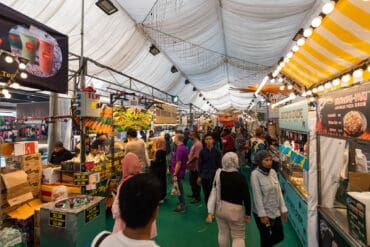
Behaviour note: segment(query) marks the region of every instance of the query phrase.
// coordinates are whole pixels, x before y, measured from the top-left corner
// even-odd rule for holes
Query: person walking
[[[251,184],[253,195],[253,211],[255,220],[260,233],[260,237],[261,247],[269,247],[281,242],[284,238],[282,221],[287,222],[287,211],[277,175],[274,169],[272,169],[272,156],[267,150],[262,150],[255,155],[255,163],[257,164],[257,168],[252,171],[251,176]]]
[[[125,154],[131,152],[137,155],[143,167],[143,171],[145,172],[149,172],[149,168],[150,162],[146,148],[145,142],[141,139],[137,139],[137,131],[134,129],[129,129],[127,132],[128,138],[128,142],[125,147]]]
[[[186,168],[186,164],[188,160],[188,154],[187,149],[183,142],[184,142],[184,135],[180,134],[176,134],[178,135],[175,135],[174,141],[177,147],[171,163],[171,169],[172,181],[178,183],[180,194],[178,197],[179,202],[174,210],[176,212],[184,212],[185,210],[185,201],[183,185],[183,180],[185,176]]]
[[[200,153],[199,158],[199,176],[197,182],[200,185],[202,185],[204,196],[205,205],[207,205],[209,196],[211,192],[213,179],[218,168],[221,168],[221,152],[214,147],[214,139],[211,133],[206,134],[204,139],[205,141],[205,146]]]
[[[190,139],[193,143],[188,156],[187,167],[190,171],[190,175],[189,180],[192,191],[192,193],[191,197],[193,197],[193,198],[190,203],[199,203],[201,198],[200,197],[200,192],[201,188],[199,184],[198,185],[197,180],[199,176],[198,168],[199,164],[199,155],[203,148],[203,146],[199,139],[198,135],[197,133],[192,131],[189,135]]]
[[[160,203],[164,203],[163,202],[166,196],[167,186],[167,180],[166,173],[167,169],[166,160],[166,141],[164,137],[156,137],[155,139],[154,137],[155,149],[155,158],[151,163],[150,170],[152,174],[156,176],[159,180],[160,181],[161,189],[160,193],[161,199]]]
[[[250,223],[251,205],[249,191],[245,177],[238,171],[239,163],[239,159],[236,153],[232,152],[227,152],[222,159],[222,169],[218,169],[215,175],[212,191],[207,206],[208,210],[207,223],[211,222],[214,214],[215,214],[219,230],[218,235],[218,242],[220,247],[230,247],[230,236],[232,239],[232,247],[245,247],[245,223]]]

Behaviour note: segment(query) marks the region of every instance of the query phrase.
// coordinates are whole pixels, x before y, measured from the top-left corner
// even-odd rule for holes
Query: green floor
[[[155,240],[161,247],[170,247],[174,246],[179,247],[213,247],[218,246],[217,237],[218,232],[217,225],[215,221],[211,224],[206,224],[205,220],[207,213],[204,203],[200,204],[190,204],[189,198],[186,198],[186,211],[182,213],[177,213],[173,212],[177,202],[177,197],[169,195],[164,203],[160,207],[159,215],[157,219],[158,235]],[[253,218],[251,223],[246,225],[246,246],[259,247],[259,233]],[[284,231],[285,237],[284,241],[276,246],[281,247],[286,246],[297,247],[301,246],[299,240],[295,235],[294,231],[289,223],[284,223]],[[107,230],[111,230],[113,225],[113,221],[111,217],[108,217],[107,222]],[[184,184],[185,194],[190,194],[190,188],[187,179]],[[247,171],[242,172],[247,176]]]

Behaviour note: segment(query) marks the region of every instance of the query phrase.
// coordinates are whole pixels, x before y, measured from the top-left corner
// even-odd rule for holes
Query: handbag
[[[219,180],[217,179],[220,175],[221,171],[221,169],[218,169],[216,172],[215,176],[213,181],[212,188],[207,204],[208,212],[213,214],[214,215],[217,204],[217,187],[216,180]]]

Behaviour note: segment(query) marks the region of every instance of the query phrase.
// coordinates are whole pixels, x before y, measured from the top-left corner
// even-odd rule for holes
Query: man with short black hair
[[[61,164],[61,162],[69,160],[73,158],[73,154],[68,150],[64,148],[63,144],[61,141],[57,141],[54,146],[54,150],[51,155],[50,161],[48,161],[52,164],[59,165]]]
[[[120,215],[127,227],[122,231],[116,233],[110,234],[105,231],[96,236],[92,243],[92,247],[100,246],[101,247],[133,247],[137,246],[144,247],[159,247],[154,241],[150,240],[152,224],[158,215],[160,195],[160,185],[158,180],[152,174],[141,173],[143,174],[138,174],[127,180],[121,187],[119,194]]]

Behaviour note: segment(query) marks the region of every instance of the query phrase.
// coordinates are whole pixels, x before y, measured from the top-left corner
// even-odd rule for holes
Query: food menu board
[[[317,107],[318,111],[318,115],[317,132],[320,134],[324,134],[334,136],[352,137],[370,140],[370,83],[366,83],[361,85],[333,92],[319,99]]]
[[[279,127],[285,129],[300,131],[304,132],[308,132],[308,123],[307,119],[308,115],[308,106],[306,100],[299,102],[282,107],[279,110]]]

